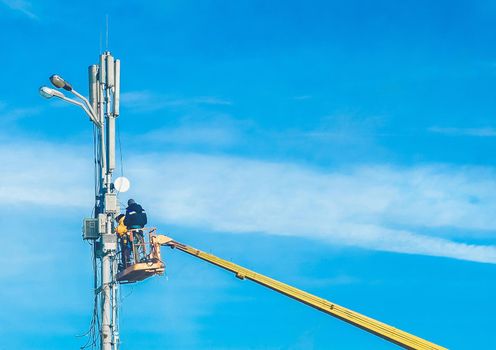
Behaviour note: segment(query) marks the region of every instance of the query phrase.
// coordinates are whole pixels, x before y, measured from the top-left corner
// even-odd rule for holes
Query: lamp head
[[[54,86],[58,88],[62,88],[68,91],[70,91],[72,90],[72,86],[61,77],[58,75],[54,74],[49,78],[51,82]]]
[[[60,92],[58,91],[45,86],[43,86],[39,88],[39,92],[41,96],[46,98],[48,99],[53,97],[54,96],[61,98],[65,96]]]

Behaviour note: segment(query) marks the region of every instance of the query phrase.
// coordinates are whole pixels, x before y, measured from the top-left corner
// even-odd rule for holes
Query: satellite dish
[[[130,181],[125,177],[118,177],[114,182],[114,186],[117,191],[123,193],[128,191],[130,187]]]

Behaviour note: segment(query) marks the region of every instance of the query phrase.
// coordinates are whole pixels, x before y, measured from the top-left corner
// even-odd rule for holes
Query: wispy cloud
[[[178,146],[193,146],[197,145],[218,147],[231,145],[237,142],[238,134],[235,129],[211,126],[182,126],[175,128],[166,128],[150,132],[142,136],[145,141],[150,142],[157,142],[167,144],[172,144]]]
[[[92,178],[86,174],[91,174],[91,160],[84,158],[85,150],[72,146],[60,147],[46,143],[33,141],[27,142],[21,142],[2,140],[4,142],[0,146],[0,161],[5,171],[0,172],[0,201],[11,206],[22,206],[27,204],[43,206],[84,207],[92,197]],[[87,152],[89,157],[92,153],[88,147]]]
[[[32,10],[32,4],[29,2],[25,0],[0,0],[4,5],[8,6],[12,10],[20,12],[31,19],[35,20],[39,20],[39,18]]]
[[[380,117],[373,117],[361,118],[357,117],[352,114],[338,114],[324,117],[321,124],[318,129],[304,133],[303,135],[310,138],[322,140],[345,141],[357,140],[365,138],[369,138],[373,136],[383,123],[383,119]]]
[[[297,96],[294,96],[293,99],[296,100],[308,100],[312,98],[312,96],[310,95],[301,95]]]
[[[312,278],[302,277],[298,278],[298,285],[303,285],[307,287],[324,287],[342,285],[349,285],[363,282],[356,277],[344,274],[340,274],[333,277],[325,278]]]
[[[206,119],[185,117],[180,120],[178,125],[155,129],[137,137],[144,142],[174,146],[180,149],[187,147],[192,147],[223,148],[239,144],[246,136],[244,132],[253,126],[248,122],[236,120],[227,115],[216,113]]]
[[[148,208],[154,220],[177,225],[230,233],[243,233],[258,232],[269,234],[305,237],[337,245],[392,252],[438,256],[496,264],[496,247],[474,244],[474,234],[478,237],[494,238],[496,202],[496,172],[493,168],[461,167],[436,165],[405,168],[386,166],[366,166],[330,171],[320,170],[294,164],[252,160],[239,157],[211,156],[182,153],[178,154],[144,154],[128,159],[128,175],[135,186],[133,190]],[[0,200],[5,205],[27,204],[40,206],[85,207],[92,201],[91,165],[76,147],[58,147],[40,143],[3,145],[0,151],[0,161],[8,172],[0,172]],[[455,236],[450,230],[458,231]]]
[[[189,99],[185,99],[186,103],[202,104],[211,105],[232,105],[232,102],[227,100],[216,97],[210,96],[201,96],[199,97],[194,98],[187,100]]]
[[[460,136],[483,137],[496,137],[496,129],[491,127],[477,128],[459,128],[443,127],[439,127],[433,126],[428,129],[429,132],[442,134],[450,136]]]
[[[41,107],[32,107],[12,108],[8,108],[8,105],[0,103],[0,119],[4,122],[14,122],[20,119],[31,116],[39,114],[44,109]]]
[[[134,91],[123,93],[121,97],[122,103],[123,106],[137,112],[149,112],[161,110],[166,108],[205,105],[231,105],[231,102],[214,96],[201,96],[189,98],[180,98],[154,93],[145,90],[143,91]]]
[[[431,236],[428,231],[439,229],[467,230],[466,239],[470,242],[472,230],[487,230],[489,235],[496,227],[492,215],[496,207],[496,187],[493,180],[495,174],[493,170],[473,168],[457,168],[436,166],[405,169],[380,166],[356,168],[346,171],[328,173],[290,164],[263,162],[237,158],[190,155],[176,155],[139,157],[140,169],[133,177],[139,178],[141,194],[147,202],[155,204],[154,214],[166,222],[225,232],[261,232],[270,234],[299,236],[322,240],[330,243],[384,251],[441,256],[475,261],[496,263],[496,247],[455,242],[446,237]],[[411,229],[397,229],[400,225]]]

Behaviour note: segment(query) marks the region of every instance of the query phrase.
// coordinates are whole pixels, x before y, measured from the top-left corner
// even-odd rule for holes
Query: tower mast
[[[100,262],[100,276],[96,275],[98,288],[100,307],[99,311],[101,323],[100,330],[100,350],[117,350],[119,346],[118,315],[119,303],[118,298],[119,286],[116,279],[118,265],[117,252],[117,237],[113,231],[115,215],[119,213],[119,206],[116,193],[112,181],[112,176],[115,169],[115,128],[116,120],[119,114],[120,90],[120,60],[114,58],[107,50],[100,57],[99,64],[89,66],[89,89],[90,103],[100,122],[101,128],[96,128],[97,136],[96,153],[96,178],[95,217],[98,221],[100,237],[95,246],[94,258]]]

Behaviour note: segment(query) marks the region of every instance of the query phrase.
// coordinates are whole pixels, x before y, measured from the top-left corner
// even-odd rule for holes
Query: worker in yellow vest
[[[128,230],[125,224],[124,225],[125,215],[121,214],[114,219],[119,223],[115,230],[118,236],[120,244],[121,249],[122,269],[124,269],[130,265],[131,244],[128,233]]]

